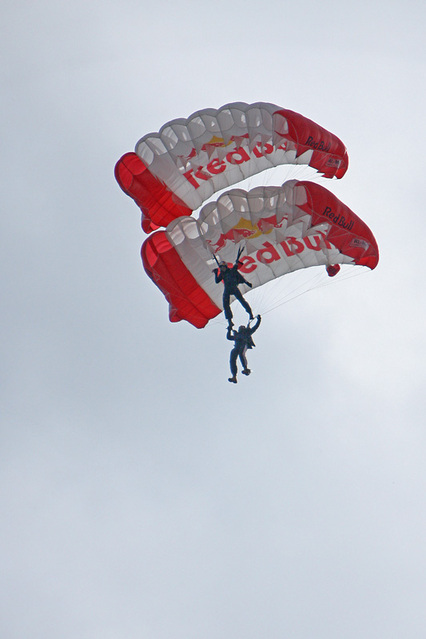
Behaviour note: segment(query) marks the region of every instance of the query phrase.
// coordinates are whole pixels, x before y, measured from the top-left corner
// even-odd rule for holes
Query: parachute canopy
[[[302,115],[269,103],[258,102],[253,104],[235,102],[223,106],[219,109],[205,109],[196,112],[186,119],[176,119],[164,125],[159,132],[146,135],[137,143],[135,153],[127,153],[116,163],[115,176],[123,191],[133,198],[142,211],[142,227],[147,232],[166,226],[176,218],[190,215],[216,192],[269,168],[284,164],[309,165],[328,178],[342,178],[348,167],[348,155],[343,142],[333,134]]]
[[[171,222],[165,230],[159,230],[148,237],[142,246],[142,260],[146,272],[164,294],[169,303],[169,317],[172,322],[186,320],[200,329],[221,312],[223,287],[215,283],[212,271],[216,265],[216,260],[224,260],[231,264],[235,261],[238,249],[244,247],[240,270],[246,279],[256,288],[287,273],[312,266],[325,265],[330,275],[334,275],[338,264],[364,265],[374,270],[379,258],[377,242],[368,226],[332,193],[318,184],[305,181],[290,180],[279,187],[259,187],[247,192],[240,189],[233,189],[221,195],[217,201],[205,204],[198,218],[183,216]],[[244,284],[240,289],[244,293],[249,290]]]

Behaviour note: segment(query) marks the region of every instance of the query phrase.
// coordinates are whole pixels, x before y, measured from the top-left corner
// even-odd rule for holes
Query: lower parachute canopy
[[[209,203],[202,208],[198,219],[183,216],[170,223],[165,230],[156,231],[143,243],[141,254],[144,267],[149,276],[164,294],[170,305],[169,316],[172,322],[186,320],[199,329],[222,311],[223,284],[215,284],[213,272],[217,260],[223,260],[231,264],[236,260],[238,248],[243,248],[239,270],[255,289],[267,282],[299,269],[325,265],[330,276],[336,275],[340,264],[362,265],[373,269],[377,266],[379,255],[376,240],[367,225],[332,193],[320,185],[312,182],[291,180],[278,187],[258,187],[249,191],[234,189],[225,193],[215,202]],[[239,288],[243,294],[249,290],[245,284]]]

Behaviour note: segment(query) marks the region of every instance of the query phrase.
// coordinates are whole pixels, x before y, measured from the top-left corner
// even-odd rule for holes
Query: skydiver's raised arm
[[[259,315],[257,315],[257,320],[253,327],[249,328],[250,335],[251,334],[252,334],[258,329],[261,322],[261,316]]]
[[[226,336],[228,340],[235,341],[235,332],[230,325],[227,329],[227,334]]]

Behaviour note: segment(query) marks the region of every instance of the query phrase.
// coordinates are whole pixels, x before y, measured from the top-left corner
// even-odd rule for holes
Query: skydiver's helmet
[[[223,260],[222,259],[219,263],[219,268],[228,268],[227,262]]]
[[[238,331],[238,332],[242,334],[246,332],[246,326],[242,325],[240,325]]]

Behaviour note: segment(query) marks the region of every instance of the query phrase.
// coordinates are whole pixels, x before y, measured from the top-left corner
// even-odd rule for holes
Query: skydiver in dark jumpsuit
[[[232,377],[227,380],[232,383],[237,383],[237,359],[239,358],[243,368],[242,373],[248,376],[251,372],[247,365],[246,350],[254,347],[255,345],[251,336],[259,327],[261,320],[261,316],[257,315],[257,321],[253,327],[240,326],[238,331],[233,330],[231,326],[228,326],[227,333],[227,339],[234,341],[235,345],[230,354],[230,366]]]
[[[219,263],[218,268],[214,269],[215,279],[216,284],[223,280],[224,285],[223,300],[223,304],[225,317],[228,321],[229,328],[233,326],[232,318],[233,316],[230,306],[230,299],[232,295],[240,302],[249,315],[249,319],[254,319],[251,307],[238,289],[238,284],[246,284],[252,289],[252,284],[246,281],[238,270],[238,266],[242,264],[238,259],[230,269],[224,261]]]

